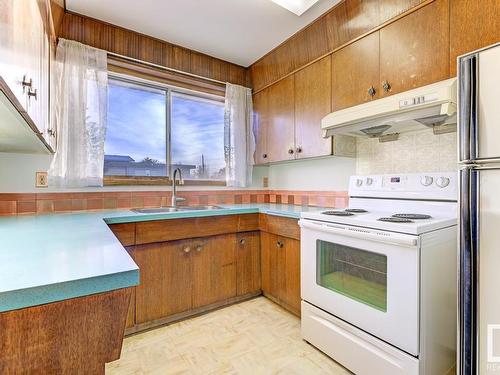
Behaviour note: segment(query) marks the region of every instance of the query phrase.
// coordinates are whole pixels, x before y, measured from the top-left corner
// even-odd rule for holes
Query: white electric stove
[[[349,207],[345,209],[303,213],[301,217],[301,265],[302,337],[357,374],[442,374],[453,366],[455,358],[457,201],[457,173],[428,173],[424,174],[401,174],[351,177],[349,187]]]

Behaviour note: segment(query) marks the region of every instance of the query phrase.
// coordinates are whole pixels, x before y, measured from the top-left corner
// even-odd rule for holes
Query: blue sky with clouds
[[[165,92],[157,90],[149,91],[135,88],[120,82],[111,81],[109,87],[108,100],[108,119],[105,149],[105,154],[122,155],[128,155],[137,161],[149,157],[164,162],[166,158],[166,123]],[[172,93],[171,129],[172,145],[172,163],[194,164],[199,165],[202,153],[212,173],[224,167],[223,141],[224,133],[224,109],[222,104],[199,100],[195,97]]]

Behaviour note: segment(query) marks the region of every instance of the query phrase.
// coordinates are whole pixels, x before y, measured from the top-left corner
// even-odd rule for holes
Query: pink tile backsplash
[[[166,206],[170,205],[171,192],[159,191],[141,191],[139,192],[95,192],[87,193],[83,192],[75,193],[0,193],[0,215],[35,214],[58,212],[67,212],[88,211],[106,209],[121,209]],[[348,205],[348,192],[263,190],[221,190],[201,191],[182,191],[178,195],[187,199],[187,204],[194,205],[237,204],[262,203],[276,203],[344,208]]]

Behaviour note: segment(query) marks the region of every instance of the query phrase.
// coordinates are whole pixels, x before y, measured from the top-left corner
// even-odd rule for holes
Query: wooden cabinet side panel
[[[380,82],[388,81],[391,86],[390,91],[380,91],[383,96],[395,94],[449,78],[449,5],[448,0],[437,0],[388,25],[380,30]]]
[[[193,288],[192,292],[193,304],[193,308],[204,306],[236,296],[236,234],[227,234],[206,238],[193,239],[192,260],[192,268]]]
[[[192,274],[190,254],[184,250],[192,248],[191,240],[183,240],[135,246],[134,257],[140,269],[140,285],[136,287],[136,324],[154,321],[180,312],[189,310],[192,306],[191,290],[192,286]]]
[[[379,98],[379,32],[375,32],[353,43],[332,54],[332,111],[338,110]],[[371,96],[368,91],[372,86],[375,90],[375,94]]]
[[[295,74],[295,128],[296,158],[303,158],[331,155],[332,151],[332,138],[323,138],[321,127],[321,119],[331,112],[331,77],[332,73],[331,68],[331,56],[327,56]]]
[[[261,288],[261,261],[260,257],[261,253],[260,246],[260,235],[258,231],[251,232],[239,233],[237,236],[237,295],[243,295],[258,292]]]
[[[114,291],[66,300],[23,309],[0,313],[0,374],[104,374],[104,364],[119,359],[121,350],[127,309],[130,296],[130,289],[120,289]]]
[[[109,227],[113,233],[117,238],[123,246],[130,246],[135,244],[135,223],[123,223],[119,224],[113,224],[109,225]]]

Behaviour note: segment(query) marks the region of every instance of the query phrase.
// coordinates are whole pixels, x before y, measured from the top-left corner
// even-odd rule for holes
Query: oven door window
[[[387,311],[387,258],[385,255],[320,240],[316,240],[316,245],[317,249],[316,256],[317,267],[316,280],[317,284],[323,287],[339,293],[352,299],[382,311]]]

